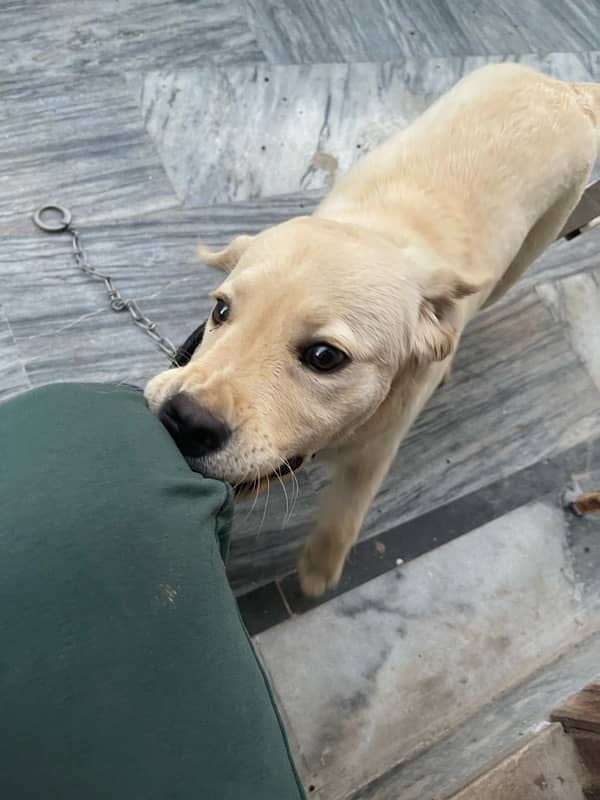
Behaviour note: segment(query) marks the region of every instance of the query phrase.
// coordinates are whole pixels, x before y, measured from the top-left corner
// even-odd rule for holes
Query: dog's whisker
[[[254,500],[247,511],[243,519],[243,522],[246,522],[251,515],[254,509],[255,503],[255,498]]]
[[[256,470],[256,476],[253,482],[254,492],[254,497],[252,505],[252,511],[255,507],[260,493],[260,483],[261,481],[260,472],[258,468]]]
[[[266,516],[269,501],[270,497],[270,478],[267,474],[266,478],[267,484],[267,494],[265,504],[261,521],[257,535],[258,536],[262,531]]]
[[[299,490],[299,485],[297,477],[288,460],[284,459],[283,462],[284,466],[288,469],[288,473],[293,481],[292,486],[292,500],[291,504],[287,505],[287,492],[286,495],[286,513],[284,520],[283,527],[285,528],[292,516],[298,496]],[[280,482],[283,484],[280,478]],[[284,491],[285,493],[285,486]]]
[[[299,497],[300,488],[298,479],[294,471],[291,472],[293,482],[293,486],[292,503],[290,513],[290,520],[294,512],[296,503]]]
[[[260,491],[260,480],[261,482],[260,474],[258,468],[256,470],[256,475],[252,482],[251,486],[250,493],[254,493],[254,497],[251,506],[244,519],[244,522],[254,512]]]
[[[286,488],[284,482],[281,477],[278,471],[274,473],[277,478],[282,488],[284,494],[286,505],[286,511],[284,517],[282,529],[285,529],[288,521],[289,511],[289,500]]]

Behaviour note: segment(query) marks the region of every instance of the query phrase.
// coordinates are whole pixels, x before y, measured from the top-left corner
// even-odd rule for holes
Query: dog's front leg
[[[298,568],[302,590],[306,595],[317,596],[336,585],[340,579],[347,554],[355,542],[367,511],[386,474],[398,448],[401,437],[397,432],[388,432],[338,454],[333,462],[334,470],[332,481],[323,494],[316,526],[305,546]]]

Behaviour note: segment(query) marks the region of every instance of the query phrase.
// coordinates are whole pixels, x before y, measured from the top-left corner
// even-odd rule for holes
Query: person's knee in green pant
[[[290,800],[304,797],[270,690],[239,617],[222,565],[231,521],[230,490],[223,484],[192,472],[157,419],[147,411],[140,393],[119,386],[59,384],[36,390],[0,405],[0,708],[0,794],[3,798],[124,799],[206,798],[212,800]]]

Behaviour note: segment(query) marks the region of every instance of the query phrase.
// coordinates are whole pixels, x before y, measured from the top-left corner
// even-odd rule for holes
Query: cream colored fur
[[[333,477],[298,566],[304,592],[315,596],[336,585],[366,513],[405,434],[437,386],[448,377],[452,358],[464,327],[479,308],[500,298],[539,254],[554,240],[580,198],[600,149],[600,85],[560,83],[519,65],[488,66],[467,76],[416,121],[359,162],[333,189],[312,217],[297,218],[252,237],[239,237],[221,252],[199,251],[204,261],[229,273],[215,294],[230,301],[231,317],[219,327],[209,324],[202,345],[187,366],[162,373],[147,384],[146,398],[154,411],[176,391],[186,391],[233,428],[233,437],[224,449],[203,458],[198,466],[207,474],[237,483],[265,476],[293,456],[318,454],[333,466]],[[328,342],[341,348],[352,358],[346,367],[332,374],[316,374],[300,363],[298,351],[311,342]]]

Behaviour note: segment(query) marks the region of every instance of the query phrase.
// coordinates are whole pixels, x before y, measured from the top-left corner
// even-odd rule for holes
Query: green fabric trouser
[[[225,485],[192,472],[157,419],[146,408],[141,394],[131,389],[97,384],[57,384],[27,393],[0,405],[0,799],[5,800],[185,800],[299,800],[304,797],[270,690],[241,621],[222,564],[231,522],[231,494]]]

